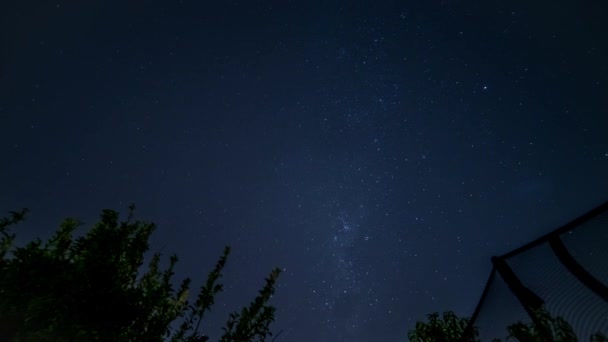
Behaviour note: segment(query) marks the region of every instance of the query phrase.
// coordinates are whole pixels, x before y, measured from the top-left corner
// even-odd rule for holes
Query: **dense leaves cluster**
[[[178,261],[177,255],[171,255],[167,269],[161,267],[161,253],[153,254],[146,271],[142,273],[145,255],[149,248],[149,239],[156,227],[153,223],[133,221],[134,206],[130,206],[127,220],[120,222],[118,213],[112,210],[104,210],[98,223],[83,236],[75,239],[71,235],[82,223],[73,219],[66,219],[54,235],[45,243],[38,239],[22,247],[14,247],[15,234],[10,232],[10,226],[22,220],[27,211],[12,212],[10,217],[0,220],[0,341],[207,341],[209,337],[200,332],[200,323],[215,301],[215,296],[224,289],[219,282],[230,251],[228,246],[198,293],[194,303],[189,300],[190,278],[184,279],[177,290],[173,287],[174,266]],[[280,272],[278,268],[270,273],[265,285],[251,304],[229,318],[220,341],[261,341],[272,335],[269,326],[274,319],[275,308],[267,304],[274,292],[274,285]]]
[[[409,340],[413,342],[429,342],[433,341],[438,342],[460,342],[464,332],[468,325],[470,319],[457,317],[453,312],[449,311],[443,313],[443,317],[441,318],[438,313],[427,314],[428,322],[417,322],[414,330],[409,330],[408,335]],[[473,342],[477,341],[478,332],[476,328],[470,336],[471,337],[462,342]]]
[[[506,340],[510,341],[529,342],[577,342],[578,340],[570,324],[561,317],[552,316],[546,309],[542,308],[533,312],[535,318],[535,322],[526,323],[520,322],[512,324],[506,328],[508,334]],[[459,318],[454,313],[449,311],[444,313],[441,319],[437,313],[427,315],[428,322],[417,322],[415,329],[408,331],[408,339],[413,342],[478,342],[479,333],[477,327],[471,327],[471,333],[465,338],[463,337],[470,320],[466,318]],[[598,332],[590,337],[588,341],[595,342],[608,342],[608,338],[603,334]],[[500,342],[500,339],[496,338],[491,342]]]

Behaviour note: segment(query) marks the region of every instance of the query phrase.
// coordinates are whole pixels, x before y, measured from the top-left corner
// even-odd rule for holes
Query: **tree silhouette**
[[[443,312],[443,318],[437,313],[427,314],[428,322],[417,322],[415,328],[415,329],[408,331],[408,339],[413,342],[460,342],[464,332],[469,322],[469,318],[460,318],[451,311]],[[465,341],[468,342],[473,342],[477,341],[478,332],[475,328],[470,338]]]
[[[543,342],[547,341],[562,342],[574,342],[578,341],[571,325],[566,320],[561,317],[551,315],[544,307],[533,311],[537,322],[524,323],[518,322],[507,327],[508,334],[507,339],[515,339],[516,341]],[[597,342],[604,342],[608,340],[602,333],[598,332],[590,337],[588,341]]]
[[[557,316],[553,316],[544,308],[534,311],[536,322],[527,323],[519,322],[510,325],[506,327],[507,335],[506,340],[512,340],[522,342],[577,342],[578,340],[570,324],[561,317]],[[415,328],[407,333],[410,341],[421,342],[477,342],[479,334],[477,327],[472,327],[472,334],[465,339],[461,338],[470,320],[467,318],[459,318],[453,312],[449,311],[443,314],[443,318],[439,318],[439,314],[435,313],[427,315],[429,322],[417,322]],[[608,342],[608,338],[603,334],[599,332],[590,337],[588,341],[595,342]],[[496,338],[492,342],[500,342],[500,339]]]
[[[155,224],[132,220],[135,206],[131,204],[126,221],[119,221],[119,212],[103,209],[100,220],[83,236],[73,240],[72,234],[82,223],[74,219],[65,219],[52,237],[44,244],[39,238],[21,247],[14,247],[15,234],[10,231],[10,226],[24,220],[27,209],[12,213],[9,218],[0,219],[0,341],[164,341],[185,342],[206,341],[210,338],[200,331],[200,323],[215,302],[215,296],[224,289],[219,281],[231,250],[227,246],[199,291],[194,302],[189,301],[190,278],[184,279],[177,290],[172,285],[173,269],[179,258],[175,255],[170,256],[168,268],[160,267],[161,253],[154,253],[146,271],[142,273],[145,253],[149,250],[149,238],[156,228]],[[269,327],[274,318],[275,308],[269,305],[280,269],[275,268],[268,277],[264,286],[250,305],[229,316],[221,341],[262,341],[272,334]]]

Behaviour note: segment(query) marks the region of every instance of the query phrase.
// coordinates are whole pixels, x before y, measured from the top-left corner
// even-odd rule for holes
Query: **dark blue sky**
[[[138,217],[159,223],[152,248],[180,255],[179,276],[192,276],[199,285],[227,244],[234,248],[224,279],[227,287],[205,328],[215,339],[228,314],[251,300],[273,266],[284,268],[273,303],[278,309],[274,331],[284,330],[277,341],[406,341],[406,331],[432,311],[454,310],[461,315],[471,315],[491,268],[489,258],[509,251],[594,207],[608,198],[608,91],[607,8],[588,1],[449,1],[309,2],[149,1],[145,2],[101,1],[84,3],[15,1],[0,4],[0,152],[4,161],[0,170],[0,208],[3,212],[23,207],[32,209],[20,237],[48,236],[67,215],[92,224],[103,207],[124,210],[131,201],[138,205]]]

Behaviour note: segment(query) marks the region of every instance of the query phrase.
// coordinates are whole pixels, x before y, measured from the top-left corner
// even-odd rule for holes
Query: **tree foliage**
[[[506,341],[533,342],[577,342],[578,340],[570,324],[561,317],[551,315],[546,309],[542,308],[533,312],[535,316],[535,322],[526,323],[520,322],[509,325],[506,329],[507,334]],[[408,332],[408,337],[410,341],[421,342],[477,342],[479,334],[477,327],[471,327],[471,334],[465,339],[462,338],[470,319],[457,317],[453,312],[449,311],[443,314],[443,318],[440,318],[438,313],[427,314],[428,322],[417,322],[416,327]],[[590,337],[588,341],[595,342],[608,342],[608,338],[603,334],[598,332]],[[500,338],[495,338],[492,342],[500,342]]]
[[[175,255],[170,256],[168,268],[161,267],[161,253],[154,253],[148,265],[144,268],[144,258],[149,249],[149,238],[156,228],[155,224],[132,220],[135,207],[131,204],[126,221],[120,221],[118,211],[103,210],[100,220],[85,235],[74,239],[72,233],[83,224],[76,219],[66,219],[52,237],[44,244],[39,238],[21,247],[14,247],[15,234],[10,231],[11,226],[23,220],[27,210],[11,212],[11,216],[0,220],[0,341],[157,341],[190,342],[206,341],[210,338],[201,331],[201,323],[215,302],[216,295],[224,289],[219,281],[231,250],[227,246],[192,303],[189,298],[191,279],[185,278],[176,290],[173,285],[174,268],[179,258]],[[230,314],[220,341],[262,341],[272,334],[269,327],[274,318],[275,308],[269,304],[280,269],[276,268],[271,272],[258,296],[238,313]]]
[[[507,327],[508,335],[507,340],[513,339],[517,341],[536,342],[554,341],[555,342],[574,342],[578,341],[571,325],[566,320],[561,317],[551,315],[545,308],[541,308],[533,312],[537,321],[528,323],[518,322]],[[593,342],[602,342],[608,340],[602,333],[598,332],[588,339]]]
[[[443,318],[437,313],[427,314],[428,322],[417,322],[415,328],[415,329],[408,331],[408,337],[411,342],[460,342],[464,332],[469,323],[469,319],[459,317],[451,311],[443,312]],[[478,332],[475,328],[469,340],[468,338],[466,342],[472,342],[477,341]]]

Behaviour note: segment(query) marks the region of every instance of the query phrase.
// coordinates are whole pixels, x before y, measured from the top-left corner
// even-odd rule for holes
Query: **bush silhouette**
[[[529,342],[577,342],[578,340],[573,331],[572,326],[561,317],[552,316],[546,309],[542,308],[534,311],[536,322],[528,323],[519,322],[509,325],[506,329],[507,335],[506,340],[510,341]],[[440,318],[438,313],[427,314],[428,322],[417,322],[415,328],[408,332],[408,337],[410,341],[414,342],[477,342],[479,334],[477,327],[471,327],[471,334],[465,338],[462,337],[469,323],[470,319],[457,317],[453,312],[449,311],[443,314],[443,318]],[[608,342],[608,338],[603,334],[599,332],[590,337],[588,341],[595,342]],[[500,338],[494,338],[492,342],[500,342]]]

